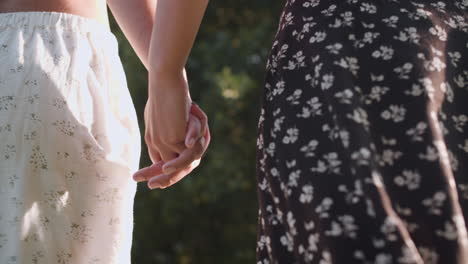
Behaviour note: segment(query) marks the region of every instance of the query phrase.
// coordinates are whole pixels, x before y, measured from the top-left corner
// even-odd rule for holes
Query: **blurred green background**
[[[209,116],[209,123],[213,139],[206,155],[200,166],[190,175],[180,183],[166,190],[149,191],[145,184],[139,184],[135,205],[135,223],[132,262],[137,264],[162,263],[198,264],[221,263],[255,263],[257,209],[255,161],[256,127],[259,114],[266,60],[278,23],[282,3],[269,0],[224,0],[222,1],[211,1],[187,66],[192,97]],[[144,132],[143,112],[147,96],[147,73],[113,19],[112,28],[119,41],[121,58],[126,71],[128,83],[139,118],[141,132]],[[140,167],[148,166],[151,162],[145,149],[146,145],[142,142],[143,149]]]

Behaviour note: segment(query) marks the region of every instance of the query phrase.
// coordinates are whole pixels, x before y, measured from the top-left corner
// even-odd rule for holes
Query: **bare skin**
[[[11,12],[40,11],[62,12],[74,14],[94,19],[99,21],[104,24],[109,25],[106,7],[106,1],[104,0],[50,0],[0,0],[0,13]]]
[[[116,20],[138,56],[147,69],[157,61],[153,58],[151,64],[149,54],[151,41],[154,36],[153,27],[156,17],[157,0],[45,0],[0,0],[0,13],[15,12],[40,11],[69,13],[96,20],[109,27],[109,23],[107,11],[107,5],[112,12]],[[136,181],[149,181],[148,186],[152,188],[165,188],[174,184],[186,176],[199,164],[201,157],[209,145],[210,137],[206,116],[199,107],[193,104],[190,108],[191,101],[187,101],[184,125],[178,120],[174,119],[179,125],[177,130],[172,130],[174,134],[181,136],[180,129],[185,131],[185,139],[181,138],[182,144],[177,144],[176,151],[166,151],[167,145],[147,143],[153,165],[143,169],[134,175]],[[155,123],[150,120],[157,119],[168,120],[163,117],[154,115],[154,103],[147,103],[145,116],[146,130],[156,131]],[[185,72],[182,68],[182,84],[186,84]],[[163,80],[168,78],[157,78],[159,84],[169,84]],[[178,85],[168,85],[175,91],[180,91]],[[167,166],[163,170],[163,165],[170,161],[171,167],[168,171]],[[155,71],[150,71],[150,80],[154,80]],[[164,97],[170,100],[173,97],[160,94],[163,103]],[[149,94],[153,90],[150,85]],[[161,155],[169,152],[171,155]],[[164,149],[161,154],[161,148]]]

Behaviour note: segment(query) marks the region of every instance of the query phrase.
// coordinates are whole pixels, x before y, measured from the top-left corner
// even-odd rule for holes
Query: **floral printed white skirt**
[[[138,168],[141,147],[140,134],[135,109],[128,90],[125,76],[119,56],[117,40],[107,27],[91,19],[65,13],[45,12],[0,13],[0,264],[26,263],[45,264],[60,263],[99,264],[130,263],[133,221],[133,202],[136,186],[131,176]]]

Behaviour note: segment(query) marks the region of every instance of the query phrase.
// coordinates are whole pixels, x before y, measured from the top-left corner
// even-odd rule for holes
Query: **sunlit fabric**
[[[69,14],[44,12],[0,13],[0,264],[44,263],[91,264],[130,263],[133,222],[133,202],[136,186],[131,176],[138,168],[140,153],[140,135],[135,110],[128,90],[125,76],[118,54],[118,42],[106,26],[89,19]]]

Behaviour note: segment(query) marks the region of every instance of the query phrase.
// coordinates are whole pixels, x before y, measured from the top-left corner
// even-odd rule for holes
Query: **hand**
[[[204,113],[197,105],[193,104],[191,108],[190,113],[187,135],[185,141],[188,148],[181,153],[179,157],[165,164],[157,155],[155,159],[151,158],[154,164],[141,170],[134,174],[134,179],[139,182],[144,181],[148,181],[148,187],[152,189],[157,188],[166,188],[176,183],[190,173],[199,165],[201,157],[206,151],[211,140],[210,132],[207,123],[207,118]],[[195,138],[195,142],[192,146],[190,142]]]
[[[187,80],[184,70],[179,73],[156,72],[149,75],[149,89],[148,100],[144,110],[145,128],[145,139],[150,155],[154,161],[160,159],[167,162],[177,157],[186,148],[184,141],[186,135],[191,103]]]
[[[150,83],[149,95],[144,114],[146,127],[145,134],[145,140],[147,144],[150,157],[154,164],[147,168],[141,170],[134,175],[135,180],[140,181],[150,180],[148,184],[150,188],[164,188],[169,186],[180,180],[198,166],[201,157],[206,150],[210,140],[209,130],[207,127],[207,118],[201,109],[191,103],[185,71],[181,71],[180,74],[171,74],[167,73],[155,74],[151,74],[149,79]],[[164,176],[162,172],[164,164]]]

